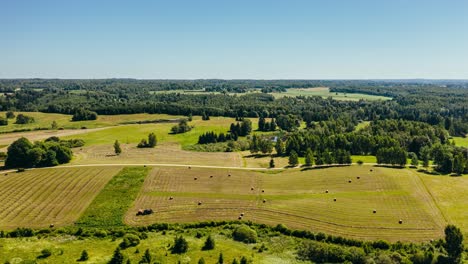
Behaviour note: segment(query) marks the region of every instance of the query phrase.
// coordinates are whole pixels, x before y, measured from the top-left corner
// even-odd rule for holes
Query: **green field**
[[[338,93],[330,92],[328,87],[314,87],[312,88],[290,88],[285,92],[278,93],[276,92],[271,94],[278,98],[289,96],[293,97],[298,96],[319,96],[325,98],[331,98],[336,100],[351,101],[357,101],[362,99],[367,100],[390,100],[393,98],[388,97],[371,95],[354,93]]]
[[[161,114],[137,114],[115,115],[99,115],[97,120],[71,122],[72,115],[35,112],[15,112],[15,115],[22,114],[34,117],[35,122],[30,124],[14,124],[15,119],[8,119],[9,122],[7,126],[0,126],[0,133],[11,132],[15,130],[19,130],[41,128],[51,129],[51,124],[55,120],[59,128],[70,129],[79,129],[83,127],[92,128],[112,126],[131,121],[139,121],[165,119],[174,119],[181,118],[181,116],[176,116]],[[5,112],[0,112],[0,116],[5,116]]]
[[[105,228],[123,226],[123,216],[136,197],[147,174],[149,169],[145,167],[128,167],[123,169],[120,173],[113,177],[89,206],[77,222],[77,226],[90,227],[98,227]]]
[[[468,147],[468,137],[453,137],[453,141],[455,141],[456,146],[464,147]]]
[[[231,263],[234,258],[246,257],[254,263],[262,263],[266,264],[277,263],[288,263],[292,264],[307,263],[296,259],[294,252],[296,251],[297,239],[285,236],[264,237],[261,241],[268,247],[268,251],[261,253],[254,249],[258,244],[249,245],[234,241],[224,233],[226,231],[213,228],[214,229],[189,230],[182,232],[170,231],[165,235],[158,233],[148,233],[148,238],[141,241],[137,247],[132,247],[122,251],[125,257],[131,260],[131,263],[139,263],[146,249],[150,249],[154,261],[164,264],[182,263],[197,263],[202,256],[207,263],[216,263],[221,252],[223,253],[225,263]],[[123,239],[78,238],[71,236],[57,236],[59,237],[44,238],[40,239],[36,238],[4,239],[0,238],[0,262],[5,264],[7,260],[13,263],[37,263],[20,261],[36,261],[40,263],[81,263],[76,261],[84,249],[89,253],[89,260],[82,263],[107,263],[110,259],[114,250]],[[176,235],[183,235],[189,243],[189,251],[183,255],[171,254],[168,245],[172,244]],[[212,234],[216,242],[215,250],[203,251],[201,249],[208,234]],[[48,259],[37,259],[42,249],[50,249],[52,254]],[[204,234],[202,238],[195,238],[196,232]]]
[[[19,173],[8,173],[0,174],[0,223],[0,229],[11,229],[17,227],[47,227],[51,224],[58,226],[62,226],[69,225],[76,221],[111,178],[122,168],[116,166],[109,168],[102,167],[38,169]]]
[[[208,121],[204,121],[199,117],[194,117],[192,122],[188,123],[194,127],[191,131],[181,134],[169,134],[171,127],[175,125],[174,123],[145,124],[125,125],[118,126],[103,130],[82,134],[78,137],[84,139],[87,145],[112,144],[116,140],[118,140],[122,143],[138,143],[143,138],[147,138],[148,134],[152,132],[156,134],[158,142],[177,142],[183,146],[194,144],[198,143],[198,136],[208,131],[214,131],[218,133],[222,132],[226,134],[230,127],[230,124],[235,122],[235,118],[213,117]],[[253,130],[257,128],[257,121],[252,119]],[[76,136],[70,136],[64,138],[76,138]]]
[[[291,228],[303,229],[360,239],[380,239],[410,241],[425,241],[441,236],[445,221],[435,203],[423,185],[416,172],[406,169],[394,169],[363,166],[305,170],[289,170],[278,173],[266,173],[224,169],[182,168],[156,168],[146,179],[144,185],[133,207],[128,212],[124,220],[131,225],[145,225],[156,222],[188,222],[214,220],[236,220],[241,213],[245,213],[244,220],[273,225],[282,223]],[[140,208],[152,208],[156,210],[155,214],[148,216],[135,216],[135,212]],[[401,218],[404,224],[397,223]],[[378,213],[373,213],[374,208]]]

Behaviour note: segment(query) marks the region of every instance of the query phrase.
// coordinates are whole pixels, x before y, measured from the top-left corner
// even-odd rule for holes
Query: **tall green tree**
[[[120,144],[118,140],[117,139],[114,143],[114,151],[116,155],[120,155],[122,152],[122,150]]]
[[[298,161],[298,155],[295,150],[291,151],[290,156],[289,154],[289,159],[288,164],[293,167],[297,166],[299,162]]]
[[[148,136],[148,147],[153,148],[157,145],[157,138],[155,134],[154,133],[150,133]]]
[[[312,166],[314,162],[314,156],[312,150],[309,148],[307,148],[305,156],[305,165],[308,166]]]
[[[464,248],[463,241],[463,235],[460,229],[457,227],[453,225],[447,225],[444,231],[445,233],[445,239],[444,248],[446,249],[450,263],[461,263],[461,259]]]
[[[215,248],[215,241],[214,239],[210,234],[205,241],[204,246],[203,245],[202,250],[211,250]]]
[[[124,262],[124,257],[120,250],[120,247],[117,247],[111,259],[108,263],[109,264],[123,264]]]

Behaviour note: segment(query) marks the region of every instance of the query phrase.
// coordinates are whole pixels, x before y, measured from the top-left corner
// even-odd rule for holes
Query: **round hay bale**
[[[347,182],[351,183],[353,181],[350,180]]]
[[[266,199],[263,199],[263,203],[266,203]]]
[[[197,177],[194,177],[194,180],[197,180]]]
[[[326,190],[325,193],[329,193],[329,190]]]
[[[357,176],[357,179],[360,179],[360,176]]]
[[[231,177],[231,174],[228,174],[228,177]]]
[[[244,213],[241,213],[240,216],[244,216]]]
[[[252,188],[251,186],[251,190],[254,190],[253,186]]]
[[[213,178],[213,175],[211,175],[210,178]]]
[[[399,222],[399,224],[402,224],[403,222],[404,221],[400,219]]]
[[[191,166],[189,166],[188,169],[191,169]]]
[[[262,189],[262,193],[264,193],[266,191]]]
[[[370,169],[370,172],[373,172],[373,169]]]
[[[169,200],[173,200],[173,199],[172,195],[170,198],[169,196]]]
[[[198,205],[202,205],[202,202],[200,201],[198,201]]]
[[[49,226],[50,228],[54,228],[54,224],[50,224]]]
[[[333,201],[336,202],[337,200],[337,198],[334,198]]]
[[[146,165],[143,166],[146,167]]]
[[[239,215],[238,220],[242,220],[242,216],[240,216]]]
[[[374,209],[373,212],[375,215],[377,211]]]

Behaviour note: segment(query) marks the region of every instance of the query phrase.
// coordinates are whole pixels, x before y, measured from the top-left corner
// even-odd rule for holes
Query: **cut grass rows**
[[[0,176],[0,216],[0,227],[6,229],[11,229],[18,226],[31,227],[45,227],[51,224],[58,226],[62,226],[72,224],[86,208],[97,194],[105,185],[120,169],[119,167],[107,168],[89,167],[91,168],[69,168],[41,169],[19,173],[14,173],[4,174]]]
[[[144,225],[156,222],[186,222],[220,220],[236,220],[242,212],[246,215],[241,219],[274,225],[282,223],[292,228],[309,230],[362,239],[377,239],[382,238],[390,240],[420,241],[440,237],[445,223],[438,209],[414,172],[407,169],[398,170],[385,168],[374,168],[371,173],[368,166],[352,166],[350,167],[303,171],[296,170],[286,171],[280,174],[269,174],[254,172],[219,169],[185,168],[158,168],[146,180],[144,186],[133,207],[126,216],[125,222],[132,225]],[[134,212],[139,208],[152,208],[157,213],[147,216],[135,216]],[[398,223],[399,219],[403,220],[403,224]],[[347,182],[352,178],[352,183]],[[377,213],[372,213],[375,208]]]
[[[111,180],[98,195],[80,218],[77,223],[78,226],[87,227],[114,227],[123,226],[123,217],[135,199],[149,171],[149,168],[143,167],[128,167],[123,169],[120,173],[115,176]]]

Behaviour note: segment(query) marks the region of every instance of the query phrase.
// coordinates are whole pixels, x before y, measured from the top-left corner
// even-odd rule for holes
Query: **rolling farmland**
[[[181,168],[155,168],[146,179],[143,188],[134,205],[126,215],[126,222],[131,225],[144,225],[156,222],[189,222],[215,220],[237,220],[241,213],[245,214],[241,219],[274,225],[282,223],[291,228],[303,229],[361,239],[381,239],[409,241],[420,241],[440,237],[446,223],[438,208],[416,174],[410,170],[397,170],[385,168],[374,168],[372,173],[367,166],[322,169],[305,171],[292,170],[279,173],[266,173],[223,169]],[[142,208],[152,208],[157,212],[149,216],[135,216],[135,212]],[[399,224],[400,218],[404,223]]]
[[[58,226],[63,226],[72,224],[85,210],[104,186],[121,168],[117,166],[110,168],[97,167],[81,168],[66,168],[40,169],[18,173],[0,174],[0,181],[0,228],[5,229],[12,229],[16,227],[47,227],[51,224]]]

